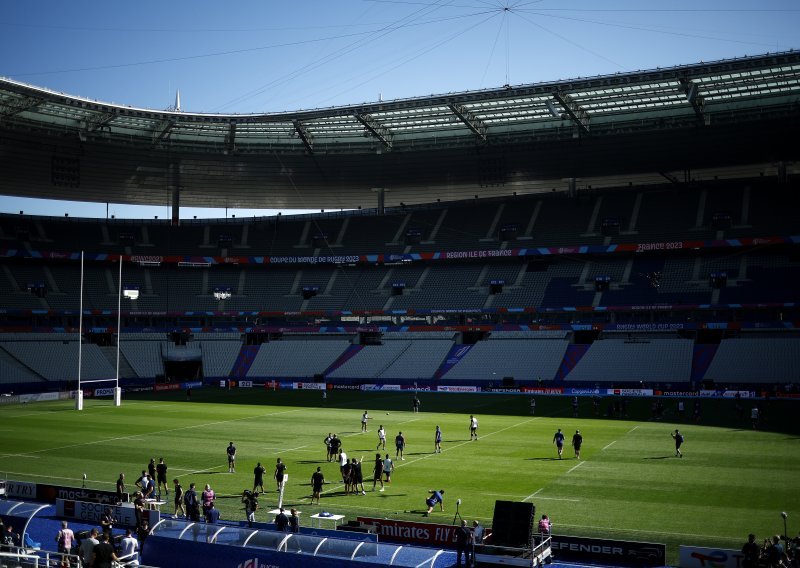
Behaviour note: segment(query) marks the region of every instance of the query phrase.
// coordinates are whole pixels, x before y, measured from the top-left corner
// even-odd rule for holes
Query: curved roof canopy
[[[373,203],[364,196],[370,187],[391,185],[398,202],[432,201],[440,195],[447,199],[471,197],[477,187],[495,187],[517,182],[519,191],[535,191],[535,181],[547,186],[556,178],[602,176],[602,163],[555,168],[522,167],[508,156],[541,143],[574,144],[574,140],[596,140],[622,134],[649,133],[792,116],[800,99],[800,53],[783,53],[629,73],[295,112],[255,114],[211,114],[143,109],[80,98],[6,79],[0,79],[0,164],[5,156],[12,166],[20,161],[12,152],[3,153],[3,144],[26,142],[34,154],[44,144],[56,144],[56,152],[77,146],[77,153],[114,166],[96,181],[97,191],[88,183],[70,197],[51,186],[26,184],[22,173],[15,182],[0,183],[0,193],[127,203],[165,203],[157,188],[181,187],[183,204],[210,206],[354,207]],[[231,168],[248,179],[238,185],[234,178],[222,204],[218,179],[212,188],[193,178],[186,160],[203,160],[207,169],[223,171],[220,178],[231,181]],[[488,156],[502,153],[502,160],[495,157],[463,180],[460,171],[475,163],[475,155]],[[431,162],[415,179],[404,173],[424,153]],[[152,189],[139,182],[147,168],[156,169]],[[631,171],[654,172],[659,168],[633,161]],[[308,191],[308,203],[299,203],[293,194],[299,187]],[[286,179],[304,167],[311,172],[305,179]],[[114,163],[123,149],[130,164]],[[112,170],[123,170],[126,179],[117,179]],[[131,180],[131,167],[138,173],[138,181]],[[375,156],[392,155],[376,164]],[[16,167],[36,167],[24,161]]]

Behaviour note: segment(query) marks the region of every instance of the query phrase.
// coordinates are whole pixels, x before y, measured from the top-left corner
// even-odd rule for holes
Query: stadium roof
[[[304,111],[258,114],[209,114],[136,108],[67,95],[7,79],[0,79],[0,164],[15,173],[0,184],[2,194],[120,203],[164,204],[164,191],[179,186],[181,204],[203,206],[338,208],[374,205],[370,187],[391,187],[396,204],[465,198],[480,193],[494,194],[549,190],[555,179],[578,177],[600,180],[625,174],[658,177],[660,172],[702,167],[723,168],[751,163],[757,166],[787,157],[745,149],[724,150],[733,131],[752,137],[744,123],[765,136],[765,123],[797,118],[800,98],[800,53],[789,52],[645,71]],[[703,130],[704,145],[724,149],[704,163],[691,152],[686,159],[655,164],[636,153],[657,151],[651,135],[669,140],[679,130],[685,133]],[[584,152],[602,140],[632,159],[609,173],[608,156],[580,155],[579,166],[563,155],[581,141]],[[540,151],[543,142],[556,152],[531,161],[530,151]],[[40,184],[35,181],[43,168],[51,172]],[[663,149],[673,157],[670,142]]]

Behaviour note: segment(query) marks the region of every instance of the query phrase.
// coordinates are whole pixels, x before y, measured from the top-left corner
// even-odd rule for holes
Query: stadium
[[[800,502],[791,489],[800,470],[796,413],[800,374],[797,129],[800,124],[800,53],[786,51],[646,70],[290,112],[231,114],[160,110],[97,101],[6,78],[0,79],[0,195],[170,207],[167,219],[56,217],[6,211],[0,215],[0,405],[4,487],[0,519],[20,532],[22,548],[0,553],[0,565],[32,566],[37,555],[56,553],[53,537],[64,517],[78,530],[98,526],[97,508],[113,503],[121,520],[134,507],[113,500],[115,479],[124,472],[132,502],[139,470],[162,455],[181,484],[213,485],[223,523],[197,523],[172,513],[172,500],[158,486],[142,566],[229,566],[456,565],[455,528],[462,517],[491,529],[474,550],[480,564],[647,566],[738,566],[747,534],[780,535],[791,549]],[[365,462],[361,490],[348,491],[336,462],[326,458],[323,437],[337,431],[349,456]],[[186,218],[184,207],[279,208],[288,211],[268,216]],[[247,522],[242,506],[257,463],[267,470],[255,527]],[[394,479],[369,492],[375,452],[396,458]],[[301,532],[288,538],[272,522],[279,506],[301,510]],[[568,441],[582,431],[587,444],[557,452],[552,433],[563,429]],[[319,467],[327,482],[315,506],[308,481]],[[442,487],[447,499],[425,515],[424,498]],[[287,465],[288,479],[269,478],[278,457]],[[552,536],[536,529],[542,513],[553,519]],[[408,440],[406,456],[390,444],[398,431]],[[236,444],[236,473],[224,459],[228,444]],[[372,447],[385,423],[390,448]],[[680,429],[687,436],[682,455],[672,438]],[[481,422],[474,441],[467,427],[472,414]],[[445,432],[440,453],[434,450],[434,428]]]

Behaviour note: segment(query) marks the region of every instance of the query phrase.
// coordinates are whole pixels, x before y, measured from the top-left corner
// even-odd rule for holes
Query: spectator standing
[[[144,543],[150,533],[150,528],[147,520],[145,518],[137,529],[137,535],[139,543],[139,550],[143,550]]]
[[[412,400],[412,408],[414,413],[418,413],[419,411],[420,405],[420,401],[417,395],[415,394]]]
[[[125,536],[121,541],[120,546],[120,555],[119,559],[124,562],[126,566],[138,566],[138,556],[139,544],[138,540],[134,537],[131,529],[127,529]]]
[[[578,417],[578,412],[579,404],[578,397],[574,396],[572,400],[572,403],[573,417]]]
[[[406,441],[401,430],[395,438],[396,450],[396,458],[399,457],[401,461],[404,461],[404,452]]]
[[[325,482],[324,475],[321,471],[321,467],[317,467],[317,471],[313,473],[311,478],[312,492],[312,496],[311,503],[313,504],[315,497],[318,505],[319,505],[322,488]]]
[[[112,536],[113,526],[116,521],[113,515],[112,511],[110,507],[106,507],[100,521],[102,526],[103,534],[108,538],[105,540],[110,541]]]
[[[279,508],[279,512],[276,516],[274,521],[276,526],[276,530],[284,532],[288,530],[287,529],[289,524],[289,520],[282,507]]]
[[[467,521],[462,519],[461,524],[456,530],[456,539],[457,565],[461,565],[462,554],[463,555],[466,566],[470,566],[471,540],[471,531],[467,525]]]
[[[174,491],[174,503],[175,507],[174,514],[177,517],[180,511],[181,516],[187,517],[187,513],[183,506],[184,491],[177,478],[173,479]]]
[[[156,484],[157,492],[160,496],[160,492],[163,484],[163,488],[165,495],[169,494],[167,483],[167,470],[168,468],[165,462],[163,457],[159,457],[159,462],[156,466],[156,478],[157,482]]]
[[[200,507],[198,498],[195,487],[195,483],[190,483],[189,489],[184,493],[184,504],[186,507],[186,513],[190,521],[198,522],[200,515]]]
[[[263,477],[265,473],[265,469],[259,461],[254,469],[254,477],[253,492],[255,492],[257,488],[260,488],[262,493],[264,492],[263,481]]]
[[[83,565],[87,567],[91,565],[94,548],[99,542],[98,536],[99,532],[96,528],[92,528],[88,537],[82,540],[79,549],[80,554]]]
[[[59,553],[67,555],[71,554],[72,549],[75,543],[75,536],[73,531],[68,526],[68,521],[61,521],[61,527],[56,536],[56,540]],[[69,561],[65,558],[61,566],[69,566]]]
[[[125,492],[125,484],[124,480],[125,478],[124,473],[120,473],[118,478],[116,482],[116,499],[117,503],[121,503],[123,500],[123,496]]]
[[[475,552],[478,547],[482,546],[483,542],[484,532],[484,527],[480,524],[478,520],[474,520],[472,528],[472,547],[473,563],[474,565]]]
[[[781,568],[789,565],[789,560],[786,554],[784,546],[780,541],[780,537],[776,535],[772,537],[772,542],[766,541],[765,544],[766,548],[765,553],[768,568]]]
[[[286,469],[286,465],[282,462],[281,458],[277,458],[276,467],[274,472],[274,476],[277,486],[277,491],[280,491],[283,485],[284,481],[284,477]]]
[[[535,415],[536,405],[536,401],[534,397],[531,397],[530,402],[530,411],[531,415]]]
[[[147,470],[142,470],[141,475],[137,480],[135,484],[136,487],[143,491],[144,489],[144,483],[146,479],[147,474]]]
[[[255,514],[258,509],[258,493],[245,490],[242,497],[242,502],[245,506],[246,517],[249,527],[251,527],[255,521]]]
[[[202,506],[203,511],[203,515],[207,518],[208,509],[210,509],[214,502],[216,497],[214,490],[210,486],[210,484],[206,484],[204,489],[201,494]]]
[[[99,543],[93,547],[93,557],[90,566],[93,568],[112,568],[112,562],[117,561],[118,559],[110,542],[109,536],[105,532],[100,536]]]
[[[142,492],[145,499],[153,499],[156,497],[155,486],[155,482],[153,478],[148,472],[142,482]]]
[[[751,533],[748,536],[748,541],[743,546],[741,551],[742,553],[742,568],[758,568],[761,552],[759,545],[756,542],[755,534]]]
[[[229,473],[235,473],[235,468],[236,448],[231,440],[226,450],[228,462]]]
[[[299,517],[295,508],[290,508],[289,525],[289,531],[295,533],[299,533]]]

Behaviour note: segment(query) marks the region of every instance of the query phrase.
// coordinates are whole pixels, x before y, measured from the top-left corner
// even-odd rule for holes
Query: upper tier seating
[[[723,339],[706,373],[704,378],[721,384],[730,383],[796,383],[800,375],[800,338],[733,338]]]
[[[496,339],[489,341],[481,341],[475,344],[462,360],[442,377],[442,381],[453,381],[474,380],[498,382],[507,377],[512,377],[517,380],[536,380],[540,378],[550,380],[556,375],[567,346],[567,341],[555,339],[539,340],[517,339]]]
[[[275,341],[262,344],[247,374],[248,377],[286,377],[309,378],[325,372],[350,345],[350,341],[341,339],[323,340],[293,340]]]
[[[595,341],[566,378],[567,381],[597,382],[689,382],[691,375],[693,341],[689,339],[655,339],[651,341],[641,340],[604,339]]]

